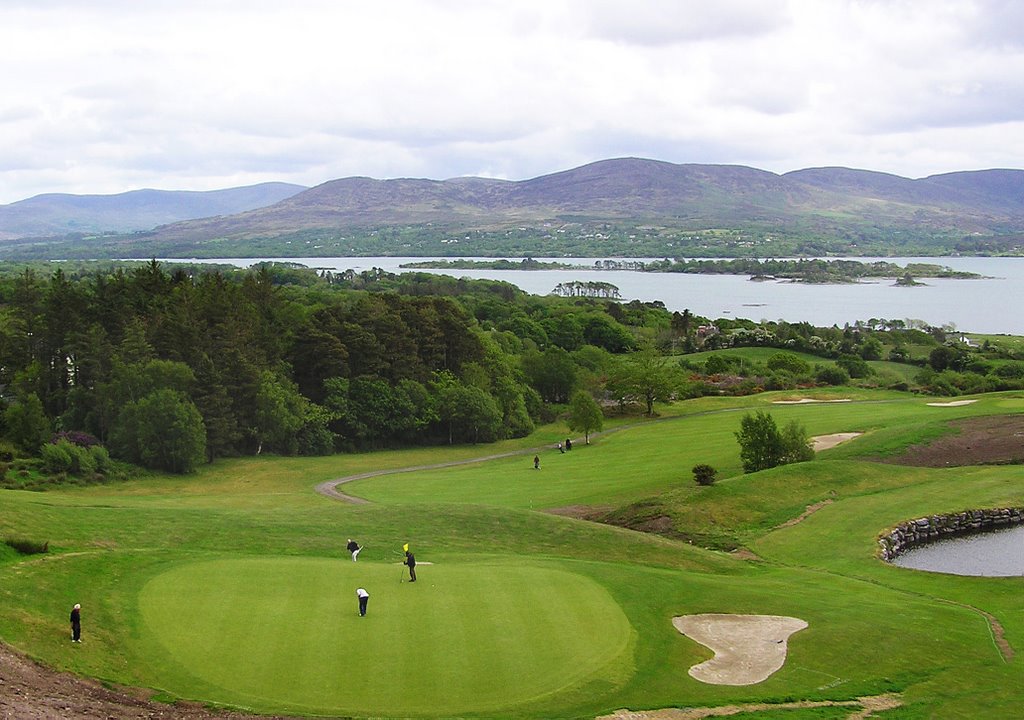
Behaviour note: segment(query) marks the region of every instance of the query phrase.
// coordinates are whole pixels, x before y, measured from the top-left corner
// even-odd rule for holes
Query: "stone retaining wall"
[[[914,546],[945,538],[1024,523],[1024,508],[1016,508],[984,509],[967,510],[943,515],[936,515],[907,521],[898,525],[893,529],[879,537],[879,556],[886,561],[890,561]]]

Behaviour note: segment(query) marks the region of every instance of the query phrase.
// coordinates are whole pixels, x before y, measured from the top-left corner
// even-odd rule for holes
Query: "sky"
[[[740,164],[780,173],[808,167],[847,166],[913,177],[995,167],[1024,168],[1024,2],[1001,0],[389,0],[385,2],[325,0],[0,0],[0,205],[43,193],[110,194],[136,189],[209,190],[277,180],[311,186],[346,176],[448,178],[467,175],[522,180],[613,157],[643,157],[678,163]]]

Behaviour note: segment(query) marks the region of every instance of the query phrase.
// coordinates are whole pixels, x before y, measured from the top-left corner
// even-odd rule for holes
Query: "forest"
[[[152,262],[120,266],[25,266],[0,274],[0,466],[6,486],[30,487],[40,477],[102,479],[127,465],[186,473],[217,458],[262,453],[313,455],[428,444],[478,443],[528,435],[536,426],[573,413],[591,417],[580,430],[598,430],[601,415],[632,412],[653,414],[656,403],[684,397],[851,383],[953,394],[1020,387],[1024,379],[1022,358],[989,348],[969,348],[938,328],[907,328],[904,322],[874,319],[845,328],[707,318],[667,310],[663,304],[592,297],[530,296],[508,283],[415,273],[393,275],[380,271],[330,273],[288,264],[263,264],[247,271]],[[762,362],[729,355],[694,356],[690,353],[748,346],[779,349]],[[910,364],[915,380],[875,371],[870,361]]]

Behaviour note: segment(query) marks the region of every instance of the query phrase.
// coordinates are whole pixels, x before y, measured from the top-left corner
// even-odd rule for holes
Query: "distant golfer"
[[[572,450],[572,443],[571,438],[567,438],[564,445],[567,452]]]
[[[533,462],[534,466],[534,469],[540,469],[540,460],[539,456],[535,455]]]
[[[81,641],[81,629],[80,604],[75,604],[70,614],[70,621],[72,633],[72,641],[80,643]]]
[[[357,562],[357,557],[362,548],[361,548],[357,542],[350,538],[348,541],[346,548],[351,554],[353,562]]]
[[[365,589],[360,587],[356,591],[359,607],[359,614],[361,617],[366,615],[369,594]]]
[[[416,577],[415,568],[416,564],[415,557],[411,551],[405,550],[405,559],[402,563],[408,566],[410,577],[410,582],[416,582]]]

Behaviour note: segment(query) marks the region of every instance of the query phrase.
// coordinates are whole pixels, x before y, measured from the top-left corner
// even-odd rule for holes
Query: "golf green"
[[[418,583],[408,583],[402,565],[313,558],[265,557],[197,562],[179,566],[152,578],[140,592],[142,652],[158,654],[167,666],[164,689],[182,696],[245,707],[254,704],[262,710],[399,715],[472,713],[521,705],[544,695],[595,680],[614,681],[632,664],[628,653],[633,633],[629,620],[605,589],[590,579],[553,564],[519,559],[514,565],[500,561],[420,567]],[[358,616],[355,588],[364,586],[370,595],[367,617]]]

